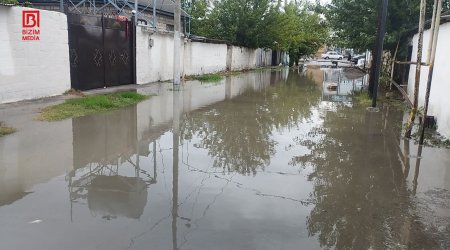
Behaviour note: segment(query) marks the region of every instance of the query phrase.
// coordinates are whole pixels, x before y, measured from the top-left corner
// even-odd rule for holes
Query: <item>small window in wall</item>
[[[166,24],[166,31],[174,31],[174,25],[168,24]]]

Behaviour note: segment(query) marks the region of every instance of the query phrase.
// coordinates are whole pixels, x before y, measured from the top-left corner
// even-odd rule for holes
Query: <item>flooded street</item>
[[[32,120],[34,114],[12,115],[5,119],[11,124],[18,123],[18,133],[0,138],[0,249],[84,249],[256,249],[450,249],[450,150],[417,146],[401,137],[401,125],[405,115],[403,110],[382,104],[380,113],[368,113],[365,106],[352,101],[351,93],[367,84],[365,76],[334,69],[310,70],[305,73],[284,69],[280,70],[261,70],[227,77],[217,83],[188,82],[182,91],[172,91],[171,83],[162,83],[136,89],[139,93],[156,95],[135,106],[107,113],[49,123]],[[331,83],[339,84],[335,91],[326,86]]]

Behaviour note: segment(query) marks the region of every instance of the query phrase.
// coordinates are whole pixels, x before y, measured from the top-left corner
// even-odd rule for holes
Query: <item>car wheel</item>
[[[330,57],[325,57],[326,60],[330,59],[328,58]]]
[[[344,58],[341,57],[340,56],[338,60],[342,60]]]

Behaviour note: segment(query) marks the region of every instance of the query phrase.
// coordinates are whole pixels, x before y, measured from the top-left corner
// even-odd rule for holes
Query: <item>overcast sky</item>
[[[331,2],[331,0],[320,0],[322,4]]]

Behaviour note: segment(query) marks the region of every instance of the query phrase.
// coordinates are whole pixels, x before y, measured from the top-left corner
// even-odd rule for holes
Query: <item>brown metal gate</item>
[[[70,13],[68,18],[71,80],[71,84],[72,88],[80,90],[86,90],[114,86],[124,85],[133,83],[133,48],[132,23],[128,21],[121,21],[101,16],[93,16],[76,14]]]

